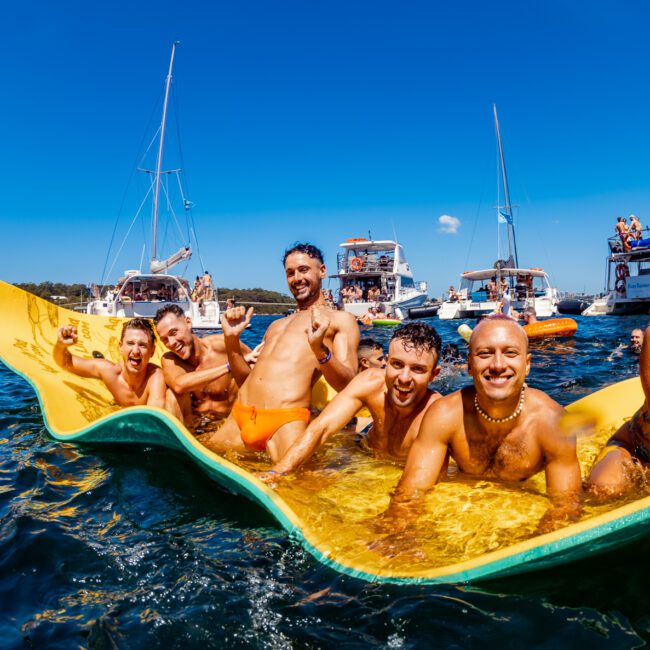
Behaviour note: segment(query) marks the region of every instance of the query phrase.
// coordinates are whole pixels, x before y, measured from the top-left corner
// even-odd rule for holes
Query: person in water
[[[642,469],[650,466],[650,414],[648,404],[650,392],[650,328],[645,330],[640,357],[640,377],[645,399],[641,407],[634,413],[633,417],[624,423],[607,442],[590,473],[587,483],[589,493],[600,499],[617,498],[631,491],[642,476]]]
[[[530,369],[527,335],[516,322],[501,315],[494,315],[481,321],[471,333],[467,367],[474,384],[435,401],[423,417],[419,432],[410,448],[402,477],[391,501],[385,520],[398,527],[393,530],[403,530],[418,516],[424,496],[440,479],[450,458],[454,459],[460,471],[472,477],[511,481],[525,480],[543,469],[546,475],[546,488],[552,504],[538,526],[539,532],[547,532],[557,528],[580,514],[581,475],[577,457],[575,437],[561,430],[560,422],[565,410],[542,391],[526,387],[525,381]]]
[[[371,448],[395,458],[404,459],[417,434],[420,423],[427,408],[440,398],[440,394],[430,389],[429,384],[439,373],[438,360],[441,347],[441,339],[434,328],[422,322],[413,322],[396,328],[390,341],[386,369],[372,368],[360,373],[339,393],[277,462],[271,471],[258,475],[263,481],[271,481],[276,474],[285,474],[294,470],[311,457],[316,449],[331,435],[342,430],[351,419],[365,406],[372,416],[372,425],[368,433],[368,443]]]
[[[521,317],[525,325],[533,324],[538,322],[536,311],[533,307],[526,307],[521,313]]]
[[[156,311],[154,322],[161,341],[169,351],[162,356],[162,371],[172,394],[168,396],[168,409],[188,426],[193,427],[202,419],[218,420],[228,417],[237,394],[238,386],[242,384],[250,372],[249,362],[253,362],[256,356],[248,347],[242,344],[243,352],[249,359],[232,371],[228,364],[224,335],[212,335],[199,338],[193,332],[191,322],[179,305],[169,304]]]
[[[312,386],[321,375],[336,390],[341,391],[356,374],[359,333],[355,317],[347,312],[328,309],[322,295],[322,281],[327,275],[321,251],[311,244],[300,243],[287,250],[283,260],[288,287],[297,302],[297,312],[271,323],[264,336],[264,347],[254,368],[240,391],[230,416],[221,428],[202,442],[219,453],[228,449],[267,451],[274,462],[282,457],[293,443],[303,435],[309,421]],[[222,323],[230,366],[235,373],[248,364],[244,360],[239,337],[250,321],[253,311],[239,307],[226,313]]]
[[[641,352],[644,340],[644,333],[642,329],[637,328],[633,329],[630,335],[630,351],[635,354],[640,354]]]
[[[370,368],[377,368],[384,369],[386,366],[386,361],[382,345],[378,342],[371,338],[360,339],[357,351],[358,363],[358,370],[361,372]]]
[[[155,351],[155,335],[150,321],[143,318],[135,318],[123,324],[119,346],[121,358],[118,364],[103,358],[86,358],[71,354],[69,348],[78,342],[77,328],[71,325],[60,327],[53,353],[54,360],[60,367],[81,377],[99,379],[103,381],[118,405],[123,407],[145,405],[165,408],[166,388],[163,372],[160,367],[149,362]]]

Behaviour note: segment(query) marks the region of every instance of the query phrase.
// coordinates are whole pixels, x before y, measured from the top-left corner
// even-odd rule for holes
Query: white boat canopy
[[[357,239],[349,240],[348,241],[339,245],[343,248],[372,251],[382,251],[393,250],[397,246],[396,242],[388,240],[376,241],[372,241],[361,238]]]
[[[494,268],[475,271],[467,271],[461,274],[461,278],[463,279],[475,281],[486,280],[498,275],[502,277],[528,276],[535,277],[548,277],[545,271],[539,268],[530,269],[510,268],[505,268],[498,270]]]

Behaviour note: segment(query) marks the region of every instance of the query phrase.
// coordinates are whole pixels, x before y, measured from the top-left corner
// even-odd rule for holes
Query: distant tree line
[[[275,314],[282,313],[294,306],[295,302],[292,297],[278,292],[265,290],[260,288],[245,289],[229,288],[218,288],[219,303],[223,309],[228,298],[234,298],[236,304],[245,305],[252,303],[266,303],[253,305],[257,314]],[[87,302],[89,292],[86,284],[80,283],[70,284],[47,282],[37,283],[15,283],[16,286],[37,296],[54,303],[67,306]],[[101,296],[105,294],[107,286],[98,286]]]

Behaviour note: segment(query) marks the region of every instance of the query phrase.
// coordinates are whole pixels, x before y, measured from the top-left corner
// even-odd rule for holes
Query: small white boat
[[[501,189],[503,190],[503,205],[497,205],[497,220],[499,225],[505,226],[507,238],[507,259],[499,259],[492,268],[475,271],[468,271],[461,274],[461,287],[459,291],[451,291],[440,307],[438,314],[439,319],[452,319],[473,318],[501,310],[505,293],[510,297],[510,306],[518,312],[530,306],[535,309],[538,317],[548,317],[556,315],[559,298],[557,290],[552,286],[548,275],[542,268],[519,266],[513,212],[509,192],[507,175],[496,107],[494,104],[493,109],[496,134],[500,160]],[[501,237],[500,232],[497,249],[500,249]],[[502,251],[498,250],[499,257]]]
[[[338,295],[334,298],[340,308],[361,318],[372,307],[379,307],[379,312],[386,316],[396,316],[401,319],[407,316],[409,308],[420,307],[427,299],[427,284],[423,281],[416,282],[401,245],[395,241],[356,238],[348,240],[340,245],[343,250],[337,256],[338,274],[329,277],[339,279]]]
[[[87,314],[120,317],[153,317],[158,309],[167,304],[177,304],[191,320],[195,329],[220,329],[220,311],[216,293],[213,287],[204,288],[201,276],[201,292],[194,292],[184,277],[166,273],[174,266],[191,258],[192,250],[188,242],[163,260],[159,259],[159,240],[158,236],[161,198],[166,206],[172,221],[178,225],[176,216],[171,207],[169,177],[176,183],[180,191],[179,201],[188,219],[188,233],[194,233],[193,224],[190,220],[190,211],[193,204],[185,198],[180,169],[163,170],[163,157],[167,114],[174,59],[177,43],[173,44],[166,82],[161,122],[157,134],[157,155],[155,169],[137,169],[150,177],[150,186],[131,224],[130,231],[148,199],[152,199],[152,239],[149,272],[139,270],[127,270],[117,283],[114,291],[107,291],[102,299],[97,291],[86,307]]]

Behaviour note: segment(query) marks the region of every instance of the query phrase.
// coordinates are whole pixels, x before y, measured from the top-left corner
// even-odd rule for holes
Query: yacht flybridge
[[[372,306],[388,316],[406,317],[408,309],[420,306],[427,300],[427,283],[422,281],[416,283],[402,247],[398,242],[387,240],[372,240],[364,238],[352,238],[341,244],[342,251],[337,255],[338,274],[329,277],[339,279],[338,304],[340,308],[353,314],[358,317],[365,315]]]
[[[191,235],[195,237],[191,213],[192,203],[184,196],[181,169],[163,169],[164,142],[173,66],[177,42],[172,47],[168,73],[166,80],[161,122],[152,145],[157,144],[157,153],[155,169],[146,169],[139,167],[138,171],[145,173],[150,181],[148,189],[122,243],[123,246],[143,207],[151,200],[152,208],[151,216],[152,224],[151,254],[148,273],[138,269],[127,270],[117,283],[114,291],[108,291],[103,298],[97,294],[87,307],[87,314],[120,317],[153,317],[158,309],[167,304],[173,303],[179,305],[190,319],[194,328],[203,329],[215,329],[220,327],[220,313],[216,294],[211,286],[206,289],[201,278],[200,289],[193,291],[184,277],[166,273],[180,262],[188,262],[192,256],[192,248],[188,242]],[[169,246],[159,238],[162,205],[166,208],[169,223],[162,232],[176,230],[184,240],[179,248],[179,242],[162,257],[162,249]],[[179,202],[186,216],[187,228],[185,235],[181,233],[179,222],[172,206],[171,196],[175,186],[180,194]]]
[[[504,303],[504,296],[509,297],[511,307],[519,311],[531,306],[535,309],[538,317],[550,317],[557,313],[558,294],[543,269],[536,267],[531,268],[519,266],[513,209],[510,199],[505,162],[496,106],[494,104],[493,110],[500,165],[501,182],[498,191],[503,190],[503,195],[497,202],[497,219],[499,226],[499,234],[497,250],[499,258],[492,268],[474,271],[467,271],[461,274],[461,285],[459,291],[451,291],[437,313],[440,319],[452,319],[473,318],[501,310]],[[507,258],[502,258],[501,243],[501,226],[505,226],[507,238]]]

